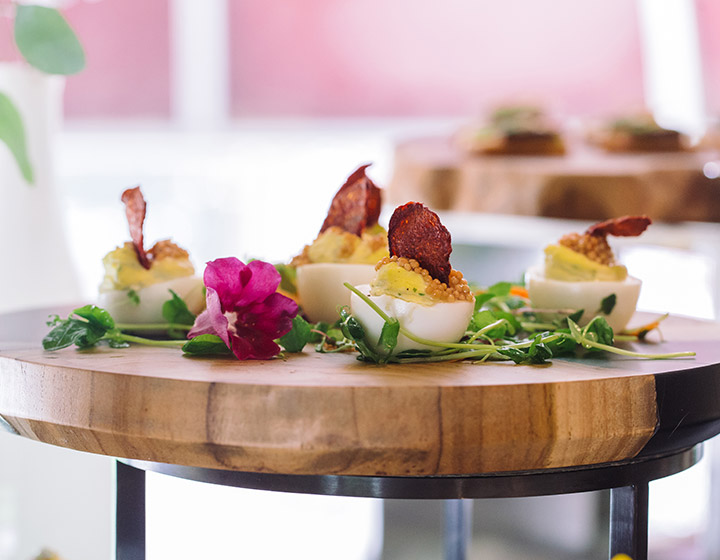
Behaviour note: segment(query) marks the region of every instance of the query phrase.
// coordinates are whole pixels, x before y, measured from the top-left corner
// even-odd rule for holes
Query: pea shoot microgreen
[[[545,364],[553,358],[605,352],[638,358],[655,359],[681,358],[694,356],[695,352],[679,352],[654,354],[632,351],[615,346],[615,333],[601,314],[582,327],[577,324],[584,310],[566,311],[540,311],[527,309],[522,298],[512,295],[510,283],[500,283],[476,297],[476,308],[464,337],[458,343],[446,343],[429,340],[417,336],[400,325],[396,319],[390,317],[361,291],[346,282],[345,286],[376,312],[385,322],[379,341],[369,341],[361,324],[346,308],[340,311],[344,335],[353,343],[360,354],[359,359],[376,363],[406,363],[469,360],[480,362],[491,360],[511,360],[517,364]],[[398,334],[434,350],[412,350],[394,353]],[[610,312],[615,303],[615,298],[609,297],[603,303],[603,312]]]
[[[115,348],[128,346],[129,343],[139,343],[153,346],[168,347],[179,347],[186,341],[148,339],[124,332],[105,309],[92,305],[88,305],[75,309],[65,320],[56,315],[52,316],[47,325],[53,327],[42,342],[44,350],[57,350],[74,345],[81,349],[88,349],[104,342]]]
[[[480,363],[487,361],[511,361],[517,364],[543,365],[555,358],[594,355],[603,352],[636,358],[655,359],[693,357],[695,352],[646,353],[629,350],[615,345],[616,338],[625,341],[642,341],[665,317],[632,331],[626,331],[617,337],[602,314],[610,313],[615,302],[614,298],[604,299],[600,313],[584,326],[578,324],[584,310],[531,310],[523,298],[513,294],[509,283],[500,283],[477,295],[475,309],[464,337],[457,343],[438,342],[418,336],[390,317],[363,293],[346,282],[346,286],[382,318],[384,323],[378,340],[370,340],[361,322],[345,306],[338,309],[339,320],[335,323],[309,323],[300,315],[294,317],[291,330],[276,341],[287,353],[302,352],[307,344],[314,344],[316,352],[327,353],[357,351],[360,360],[378,364],[458,361],[465,360]],[[233,354],[224,340],[215,334],[204,334],[187,341],[184,334],[191,329],[196,317],[177,294],[170,290],[170,297],[163,305],[162,314],[167,323],[149,324],[118,324],[107,311],[92,304],[74,309],[66,319],[53,315],[48,322],[51,329],[42,341],[45,350],[57,350],[74,345],[83,350],[102,344],[117,348],[135,344],[176,348],[191,356],[220,356]],[[424,346],[421,350],[395,351],[400,335]],[[138,336],[141,331],[166,332],[169,338],[161,339]]]

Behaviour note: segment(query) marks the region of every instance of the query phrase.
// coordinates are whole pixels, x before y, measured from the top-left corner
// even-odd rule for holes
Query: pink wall
[[[700,46],[703,57],[703,65],[706,99],[708,114],[716,116],[720,115],[720,3],[716,0],[696,0],[698,25],[699,29]]]
[[[268,9],[267,2],[257,1],[231,2],[232,108],[235,115],[269,114],[352,115],[464,115],[509,96],[536,99],[564,112],[599,112],[642,104],[641,59],[634,2],[612,0],[535,2],[531,0],[446,0],[442,3],[413,0],[311,0],[284,3],[282,9]]]
[[[634,2],[627,0],[445,0],[441,3],[424,0],[303,0],[272,4],[264,0],[229,0],[231,93],[232,115],[381,116],[418,116],[473,115],[506,98],[537,101],[563,113],[594,113],[639,106],[642,102],[641,59]],[[169,0],[104,0],[92,3],[73,0],[65,12],[86,47],[88,66],[82,73],[67,80],[66,110],[68,117],[170,117],[170,59]],[[0,18],[0,58],[11,55],[5,18]],[[713,0],[697,0],[717,18]],[[705,37],[719,53],[715,33]],[[717,58],[713,75],[720,75]]]
[[[170,111],[169,28],[168,24],[169,10],[168,0],[105,0],[97,2],[78,2],[63,11],[85,46],[87,66],[81,73],[67,80],[65,100],[66,113],[70,117],[169,117]]]

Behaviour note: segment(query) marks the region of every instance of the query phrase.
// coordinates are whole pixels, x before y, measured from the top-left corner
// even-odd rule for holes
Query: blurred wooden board
[[[284,359],[239,362],[233,359],[186,358],[178,350],[149,348],[43,351],[36,336],[45,314],[29,312],[0,317],[0,416],[22,436],[83,451],[147,461],[255,472],[411,476],[466,474],[537,469],[608,462],[631,458],[646,448],[664,419],[676,414],[670,393],[659,402],[656,381],[666,376],[687,376],[683,386],[705,394],[720,372],[720,325],[681,318],[669,318],[662,329],[667,342],[641,345],[648,351],[696,350],[697,358],[659,361],[616,358],[581,361],[555,360],[551,366],[518,366],[508,363],[465,363],[374,366],[358,362],[353,354],[319,354],[310,349]],[[698,423],[705,429],[719,416],[713,404]]]
[[[703,173],[704,164],[717,160],[717,153],[707,152],[610,154],[580,143],[571,144],[567,154],[560,156],[486,156],[467,153],[457,146],[450,137],[428,137],[405,140],[396,145],[393,177],[388,187],[389,197],[395,205],[412,200],[423,202],[437,210],[454,210],[588,220],[599,220],[626,214],[648,214],[656,221],[720,221],[720,187],[718,180],[708,179]]]

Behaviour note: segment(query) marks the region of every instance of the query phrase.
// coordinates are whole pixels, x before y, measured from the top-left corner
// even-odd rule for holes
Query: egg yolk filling
[[[148,253],[151,257],[151,267],[147,270],[140,263],[132,243],[128,242],[107,254],[103,259],[105,274],[100,287],[100,292],[106,292],[114,290],[137,290],[150,285],[175,279],[194,275],[195,271],[187,252],[168,240],[157,242]]]
[[[332,226],[320,234],[311,245],[305,247],[301,255],[295,258],[293,264],[298,265],[316,263],[375,264],[382,258],[388,255],[387,244],[387,234],[381,226],[366,229],[360,237],[336,226]]]
[[[449,285],[432,278],[426,269],[422,268],[416,260],[396,257],[386,257],[379,262],[376,267],[377,274],[370,286],[370,296],[386,295],[426,306],[430,306],[436,303],[448,303],[458,301],[473,301],[474,297],[461,273],[455,270],[450,272]]]
[[[545,248],[545,277],[556,280],[577,282],[594,281],[623,281],[629,276],[625,266],[613,264],[604,264],[593,259],[564,245],[551,245]]]

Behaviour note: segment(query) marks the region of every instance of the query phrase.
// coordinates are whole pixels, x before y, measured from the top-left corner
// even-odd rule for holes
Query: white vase
[[[22,64],[0,63],[0,90],[12,100],[23,120],[29,155],[36,179],[32,186],[25,182],[14,159],[5,145],[0,142],[0,313],[27,308],[47,307],[80,302],[80,292],[63,222],[63,206],[55,174],[54,147],[62,122],[62,101],[64,77],[46,75]],[[110,559],[112,490],[112,460],[105,457],[89,456],[43,444],[0,432],[0,537],[0,559],[33,557],[45,546],[68,558],[101,560]],[[80,530],[69,531],[68,527],[85,530],[85,537],[79,539]]]
[[[20,113],[24,124],[29,158],[34,170],[35,182],[31,185],[24,180],[12,155],[4,144],[0,144],[0,312],[30,307],[39,307],[78,301],[80,291],[67,243],[63,222],[61,201],[56,190],[56,180],[54,172],[54,143],[62,122],[62,101],[64,78],[44,74],[22,63],[0,63],[0,90],[10,98]]]

